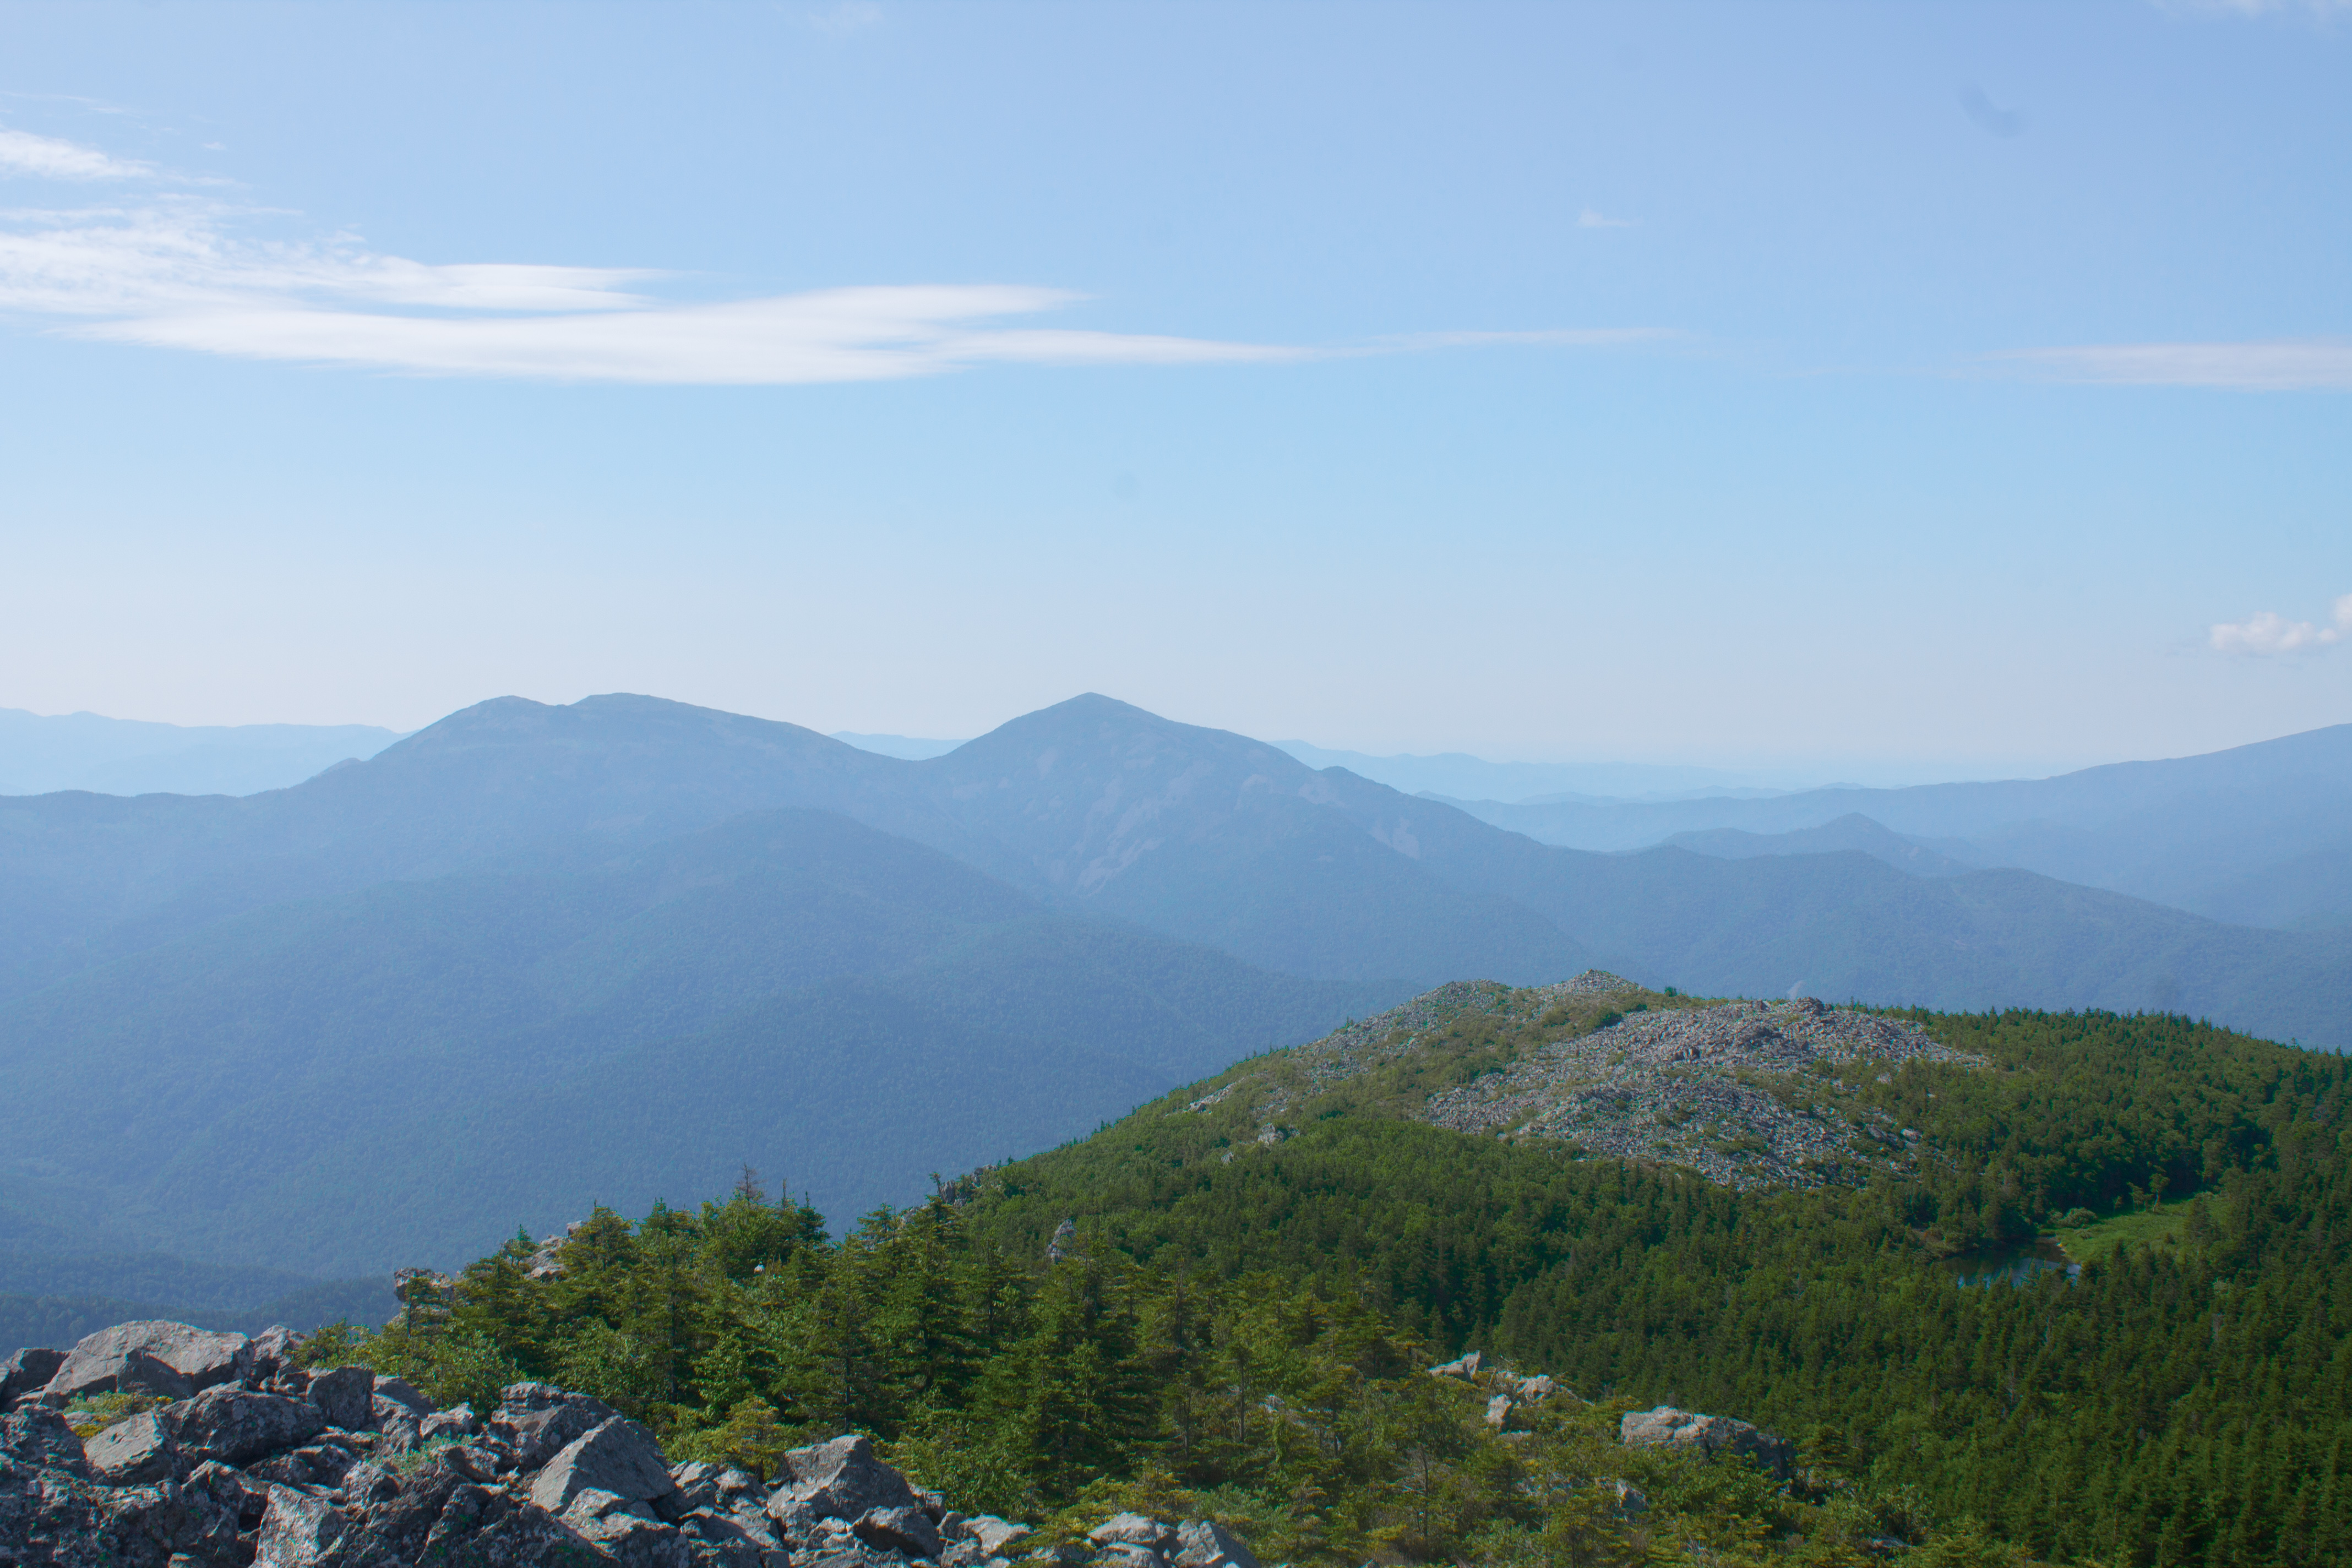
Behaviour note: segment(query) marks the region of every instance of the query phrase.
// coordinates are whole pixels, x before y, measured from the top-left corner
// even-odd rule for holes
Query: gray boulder
[[[885,1550],[896,1550],[910,1558],[937,1559],[945,1546],[929,1513],[919,1506],[871,1509],[856,1520],[853,1527],[856,1536],[869,1545]]]
[[[330,1440],[287,1450],[245,1467],[247,1476],[257,1481],[299,1489],[322,1489],[337,1488],[360,1459],[357,1450]]]
[[[256,1568],[311,1568],[321,1562],[345,1531],[346,1518],[328,1497],[275,1484],[268,1489],[268,1502],[256,1538]]]
[[[89,1544],[97,1548],[91,1562],[131,1568],[181,1568],[181,1564],[202,1564],[208,1568],[226,1568],[243,1560],[239,1540],[248,1489],[243,1478],[224,1465],[205,1464],[184,1480],[97,1491],[93,1495],[98,1517]]]
[[[1175,1568],[1261,1568],[1258,1561],[1240,1539],[1213,1521],[1189,1521],[1177,1527],[1177,1549],[1171,1560]]]
[[[294,1369],[293,1361],[305,1337],[281,1324],[266,1329],[251,1340],[246,1380],[250,1386],[261,1387]]]
[[[379,1435],[382,1447],[388,1452],[404,1453],[417,1447],[423,1440],[421,1420],[415,1411],[401,1402],[380,1395],[373,1395],[363,1427]]]
[[[90,1470],[96,1478],[110,1486],[129,1486],[163,1480],[193,1469],[194,1464],[183,1461],[179,1448],[155,1412],[136,1415],[86,1439],[83,1449]]]
[[[55,1409],[37,1404],[22,1406],[0,1418],[0,1455],[5,1455],[13,1470],[55,1470],[71,1479],[88,1479],[90,1473],[85,1459],[85,1443]]]
[[[1138,1547],[1156,1552],[1173,1548],[1177,1538],[1173,1528],[1139,1513],[1121,1511],[1088,1531],[1087,1539],[1098,1547],[1123,1545]]]
[[[680,1532],[689,1543],[692,1559],[699,1568],[786,1568],[791,1559],[769,1528],[765,1516],[756,1509],[720,1510],[703,1508],[690,1511],[677,1523]]]
[[[313,1374],[306,1396],[320,1409],[328,1426],[352,1432],[367,1430],[372,1421],[376,1382],[373,1369],[363,1366],[343,1366]]]
[[[552,1458],[558,1452],[597,1426],[617,1417],[619,1412],[592,1396],[570,1393],[543,1383],[521,1383],[504,1389],[499,1409],[487,1419],[490,1430],[512,1445],[522,1469],[536,1469]]]
[[[1474,1351],[1454,1361],[1432,1366],[1428,1369],[1431,1375],[1470,1381],[1475,1380],[1482,1360],[1482,1352]]]
[[[1515,1408],[1515,1402],[1510,1395],[1498,1394],[1489,1398],[1484,1416],[1485,1423],[1487,1426],[1499,1430],[1506,1426]]]
[[[788,1484],[772,1493],[764,1506],[764,1512],[779,1540],[790,1543],[805,1543],[818,1531],[820,1521],[814,1510],[807,1503],[793,1496]]]
[[[321,1432],[327,1423],[317,1406],[306,1401],[224,1384],[155,1412],[158,1424],[190,1462],[215,1461],[239,1467],[278,1451],[299,1446]]]
[[[978,1546],[983,1558],[1003,1556],[1007,1548],[1021,1538],[1030,1533],[1029,1526],[991,1515],[979,1515],[969,1518],[965,1524],[964,1537]]]
[[[29,1347],[17,1350],[0,1364],[0,1411],[4,1411],[19,1397],[38,1393],[48,1384],[69,1353],[60,1350]]]
[[[457,1439],[480,1435],[484,1429],[483,1424],[476,1415],[469,1405],[462,1404],[447,1411],[437,1411],[424,1415],[418,1424],[418,1441],[422,1443],[442,1438]]]
[[[379,1376],[374,1379],[373,1394],[377,1397],[387,1398],[406,1406],[422,1417],[432,1413],[435,1407],[433,1402],[404,1379],[396,1376]]]
[[[634,1421],[617,1416],[604,1422],[561,1450],[530,1479],[530,1500],[550,1512],[570,1515],[571,1505],[582,1493],[592,1490],[609,1493],[659,1511],[665,1501],[672,1513],[682,1512],[676,1485],[650,1431]]]
[[[806,1504],[817,1517],[854,1521],[877,1509],[918,1508],[919,1502],[901,1473],[878,1460],[867,1437],[852,1433],[822,1444],[789,1450],[784,1457],[793,1499]]]
[[[687,1539],[676,1527],[655,1517],[644,1503],[602,1489],[589,1488],[577,1492],[562,1513],[563,1522],[624,1568],[692,1568],[694,1553]]]
[[[1785,1481],[1792,1472],[1794,1447],[1779,1436],[1736,1418],[1689,1412],[1662,1405],[1648,1411],[1628,1412],[1621,1419],[1621,1444],[1630,1447],[1662,1447],[1702,1454],[1710,1458],[1724,1454],[1752,1462]]]
[[[464,1563],[517,1568],[526,1564],[596,1562],[595,1556],[578,1533],[544,1510],[476,1479],[488,1468],[463,1447],[438,1448],[405,1479],[368,1461],[354,1466],[332,1499],[342,1505],[345,1526],[327,1562],[374,1568],[414,1563]]]
[[[114,1392],[144,1392],[176,1400],[243,1378],[250,1365],[249,1341],[241,1334],[215,1332],[172,1321],[144,1321],[117,1325],[84,1338],[65,1359],[45,1386],[42,1396],[52,1405],[88,1394]]]

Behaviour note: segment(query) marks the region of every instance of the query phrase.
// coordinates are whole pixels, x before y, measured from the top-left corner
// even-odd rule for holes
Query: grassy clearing
[[[2138,1212],[2120,1215],[2078,1228],[2058,1230],[2056,1241],[2071,1260],[2082,1264],[2107,1258],[2124,1248],[2142,1245],[2163,1247],[2176,1246],[2194,1199],[2183,1199]]]

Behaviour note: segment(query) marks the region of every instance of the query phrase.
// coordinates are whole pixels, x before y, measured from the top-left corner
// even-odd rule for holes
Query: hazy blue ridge
[[[795,726],[619,695],[558,708],[507,698],[463,710],[358,765],[249,799],[70,795],[0,801],[0,1042],[26,1115],[0,1125],[0,1247],[32,1253],[153,1250],[326,1278],[464,1260],[524,1226],[541,1235],[600,1200],[625,1209],[721,1190],[748,1159],[835,1218],[927,1193],[929,1174],[1050,1146],[1232,1061],[1461,974],[1533,984],[1596,965],[1701,994],[1819,995],[1921,1005],[2156,1008],[2334,1048],[2351,1044],[2352,932],[2258,931],[2017,869],[1918,875],[1907,828],[1832,820],[1801,847],[1870,847],[1732,858],[1668,847],[1612,855],[1557,847],[1242,735],[1173,723],[1106,697],[1076,698],[919,763],[869,753]]]
[[[0,795],[31,795],[68,790],[131,796],[153,793],[239,795],[290,787],[346,759],[367,759],[400,738],[398,732],[374,726],[271,724],[192,727],[113,719],[87,712],[45,717],[17,710],[0,710]]]

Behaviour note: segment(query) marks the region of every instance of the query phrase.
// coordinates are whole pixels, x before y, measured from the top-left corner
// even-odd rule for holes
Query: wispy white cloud
[[[777,384],[884,380],[943,374],[981,365],[1186,365],[1257,363],[1482,344],[1591,346],[1661,335],[1638,330],[1437,333],[1352,348],[1316,349],[1160,334],[1045,328],[1021,321],[1082,300],[1068,290],[1009,284],[902,285],[840,288],[735,300],[677,300],[678,279],[648,269],[506,263],[433,264],[373,252],[353,236],[292,241],[256,237],[267,220],[285,218],[192,195],[151,192],[145,200],[74,209],[0,211],[0,311],[51,320],[57,331],[88,338],[242,357],[435,374],[664,384]],[[93,150],[35,137],[46,165],[116,171],[91,178],[152,174]]]
[[[152,178],[156,171],[143,163],[120,159],[80,143],[0,127],[0,175],[26,176],[56,180],[81,181]]]
[[[2211,648],[2224,654],[2261,657],[2314,653],[2352,639],[2352,593],[2336,598],[2330,625],[2322,626],[2307,621],[2290,621],[2276,612],[2267,611],[2255,614],[2243,622],[2214,624],[2209,631]]]
[[[2252,391],[2352,390],[2352,341],[2322,337],[2236,342],[2188,342],[2051,347],[2013,352],[1991,357],[2056,380],[2092,384],[2209,387]]]
[[[1589,229],[1603,229],[1624,228],[1637,226],[1639,220],[1610,217],[1592,208],[1587,207],[1579,212],[1578,226]]]

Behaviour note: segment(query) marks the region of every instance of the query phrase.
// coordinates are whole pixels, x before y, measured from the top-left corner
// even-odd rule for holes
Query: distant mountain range
[[[1816,853],[1824,841],[1806,835],[1856,816],[1944,859],[1980,868],[2015,868],[2173,906],[2219,921],[2290,930],[2352,927],[2352,723],[2199,756],[2101,766],[2046,779],[1882,789],[1834,788],[1748,799],[1521,803],[1449,799],[1470,815],[1549,844],[1591,850],[1625,850],[1672,842],[1706,853]],[[1735,839],[1695,837],[1727,831],[1753,837]]]
[[[115,719],[85,712],[45,717],[18,710],[0,710],[0,796],[75,790],[129,795],[154,793],[241,795],[293,785],[345,759],[367,759],[400,737],[394,731],[362,725],[316,726],[284,724],[188,727]]]
[[[749,1159],[836,1218],[928,1191],[928,1176],[1055,1144],[1179,1084],[1462,974],[1527,984],[1598,966],[1703,994],[1820,994],[1964,1009],[1997,1004],[2181,1011],[2308,1043],[2351,1045],[2352,933],[2250,930],[2023,870],[1969,870],[1871,822],[1740,858],[1666,845],[1627,855],[1560,848],[1240,735],[1181,725],[1096,695],[1028,715],[929,761],[893,759],[796,727],[641,697],[610,695],[560,708],[505,698],[458,712],[358,763],[247,798],[57,795],[0,800],[0,1040],[18,1114],[0,1121],[0,1247],[26,1254],[164,1251],[200,1260],[345,1277],[472,1257],[521,1224],[541,1233],[600,1200],[627,1209],[714,1193]]]

